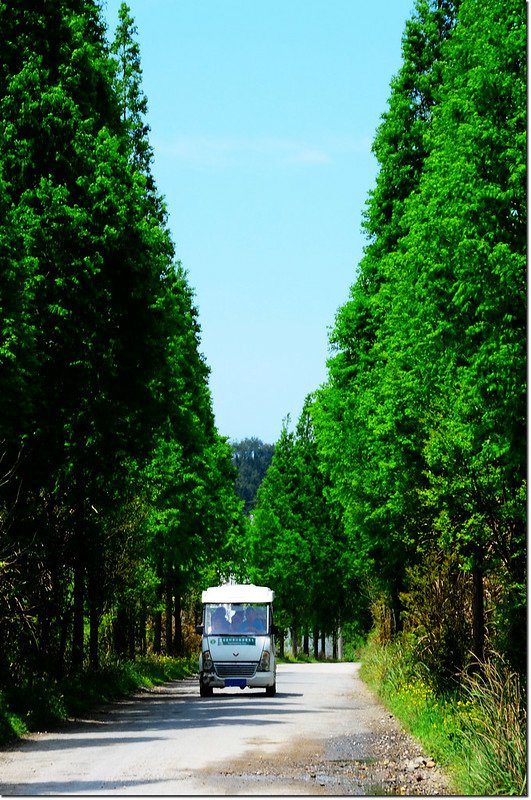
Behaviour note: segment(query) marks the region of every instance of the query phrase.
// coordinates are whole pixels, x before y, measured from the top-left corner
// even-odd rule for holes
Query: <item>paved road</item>
[[[62,726],[55,732],[33,734],[20,744],[0,751],[0,795],[109,795],[308,794],[363,793],[358,784],[345,792],[326,765],[368,758],[375,733],[387,715],[357,677],[358,664],[322,664],[280,665],[277,677],[277,696],[268,699],[262,690],[217,690],[212,698],[200,699],[196,679],[181,680],[137,695]]]

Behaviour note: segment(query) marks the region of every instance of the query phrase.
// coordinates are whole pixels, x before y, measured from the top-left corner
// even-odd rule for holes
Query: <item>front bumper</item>
[[[273,671],[263,672],[256,672],[257,664],[245,665],[240,663],[235,665],[224,664],[214,665],[214,669],[208,672],[200,672],[200,682],[207,687],[214,688],[237,687],[242,688],[266,688],[275,684],[275,674]]]

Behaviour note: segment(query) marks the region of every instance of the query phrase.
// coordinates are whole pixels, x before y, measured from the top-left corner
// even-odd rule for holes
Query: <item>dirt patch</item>
[[[323,741],[318,739],[304,739],[275,756],[261,756],[259,752],[232,762],[219,771],[209,771],[208,780],[216,786],[216,793],[223,794],[329,795],[354,796],[380,795],[409,796],[445,796],[454,794],[449,778],[433,760],[423,752],[418,742],[403,732],[395,718],[388,715],[379,721],[379,730],[360,736],[343,736],[329,738],[323,748]]]

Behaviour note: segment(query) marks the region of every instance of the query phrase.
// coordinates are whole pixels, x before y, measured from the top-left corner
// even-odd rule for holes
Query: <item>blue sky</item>
[[[195,293],[202,333],[201,347],[211,371],[210,383],[218,431],[232,440],[255,436],[270,444],[278,439],[284,419],[289,413],[294,427],[306,396],[325,381],[329,331],[339,306],[346,301],[365,242],[361,231],[362,211],[376,175],[376,163],[370,149],[377,125],[387,106],[391,79],[401,65],[401,38],[415,0],[386,0],[382,3],[350,0],[128,0],[138,31],[156,181],[167,202],[172,238]],[[120,0],[102,0],[110,37],[115,31]]]

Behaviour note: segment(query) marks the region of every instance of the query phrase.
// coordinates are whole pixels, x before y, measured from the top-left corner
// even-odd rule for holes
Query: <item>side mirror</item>
[[[201,635],[203,635],[204,629],[204,625],[200,624],[202,625],[197,625],[195,626],[195,630],[196,634]]]
[[[272,624],[271,627],[271,634],[277,634],[279,631],[278,626],[274,624]]]

